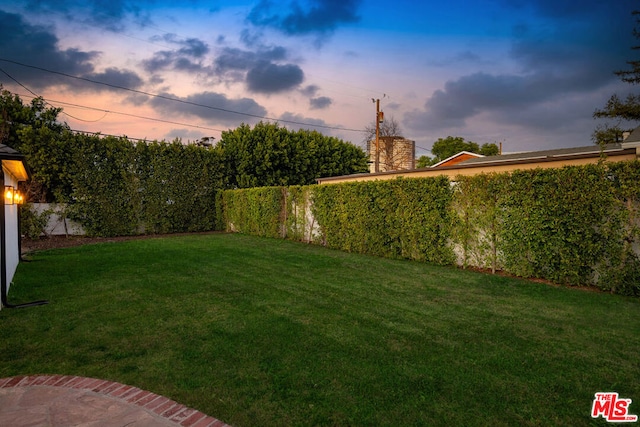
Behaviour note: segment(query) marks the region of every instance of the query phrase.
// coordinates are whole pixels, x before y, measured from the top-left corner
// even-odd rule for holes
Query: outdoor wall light
[[[4,204],[6,205],[10,205],[14,204],[14,190],[12,186],[4,186]]]
[[[14,204],[19,205],[25,204],[24,203],[24,197],[23,195],[18,189],[14,189],[13,196],[13,200]]]

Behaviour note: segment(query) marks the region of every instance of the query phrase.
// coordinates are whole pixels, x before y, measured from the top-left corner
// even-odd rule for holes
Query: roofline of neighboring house
[[[413,175],[417,175],[427,172],[433,172],[435,174],[458,170],[462,171],[477,168],[485,168],[495,166],[512,165],[516,166],[534,163],[543,163],[594,158],[599,158],[602,154],[619,156],[630,155],[635,155],[637,152],[635,147],[627,147],[618,144],[603,150],[596,147],[591,151],[586,151],[572,153],[552,154],[553,150],[549,151],[550,154],[541,154],[546,152],[530,152],[530,156],[517,158],[501,159],[497,156],[485,157],[481,159],[473,159],[474,163],[467,163],[463,162],[450,166],[443,166],[436,168],[429,167],[410,170],[393,171],[374,173],[364,173],[315,179],[317,183],[345,180],[356,180],[360,178],[385,177],[383,176],[395,175],[409,178]]]
[[[462,155],[466,154],[470,155],[474,157],[485,157],[483,155],[466,151],[461,151],[429,167],[434,168],[439,167],[439,165],[443,164],[453,159]]]

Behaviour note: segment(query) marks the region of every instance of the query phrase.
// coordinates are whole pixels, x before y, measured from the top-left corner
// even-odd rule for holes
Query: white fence
[[[32,203],[32,207],[35,213],[39,215],[46,211],[50,212],[47,225],[44,230],[44,235],[84,235],[85,232],[81,224],[68,219],[64,214],[65,205],[61,204],[37,203]]]

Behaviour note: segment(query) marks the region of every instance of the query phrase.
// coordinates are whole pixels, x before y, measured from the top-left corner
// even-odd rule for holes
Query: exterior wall
[[[484,173],[494,173],[511,172],[517,170],[524,170],[540,168],[556,168],[574,165],[597,164],[600,160],[600,155],[595,156],[583,157],[576,156],[562,159],[541,159],[537,161],[529,162],[515,162],[507,164],[482,164],[466,167],[462,165],[433,168],[416,169],[408,171],[403,171],[372,174],[360,174],[328,178],[322,178],[317,180],[318,184],[334,184],[346,182],[385,180],[394,179],[400,177],[410,178],[429,177],[434,177],[444,175],[452,179],[459,175],[468,176]],[[617,154],[610,154],[606,157],[608,162],[625,161],[635,160],[638,156],[634,153],[629,153],[625,152]]]
[[[415,141],[396,137],[379,137],[379,144],[380,153],[379,160],[379,171],[382,172],[415,169]],[[368,147],[370,162],[370,172],[375,172],[376,150],[376,146],[375,141],[368,141]]]
[[[66,206],[58,204],[38,203],[32,203],[32,207],[36,214],[41,214],[47,211],[49,212],[48,221],[44,231],[44,235],[84,235],[85,231],[81,224],[68,219],[61,213]]]
[[[5,241],[7,254],[6,255],[6,263],[7,268],[6,275],[7,291],[8,291],[19,262],[20,256],[18,246],[18,205],[5,205],[5,221],[6,239]],[[17,188],[18,182],[14,176],[4,171],[5,185],[10,185]],[[4,198],[4,189],[2,189],[3,196]]]

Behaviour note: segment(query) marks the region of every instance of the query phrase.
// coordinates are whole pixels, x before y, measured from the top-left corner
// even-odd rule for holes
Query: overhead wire
[[[123,112],[88,106],[62,101],[43,98],[42,99],[48,102],[57,104],[66,105],[73,107],[81,108],[89,110],[100,111],[106,114],[113,114],[125,116],[158,122],[177,125],[213,131],[223,132],[226,130],[193,124],[186,123],[151,117],[148,117],[131,113],[127,113]],[[18,94],[22,96],[24,95]]]
[[[23,84],[16,79],[5,71],[4,69],[0,68],[0,71],[5,74],[8,78],[12,80],[17,84],[29,92],[37,98],[42,98]],[[103,119],[106,115],[106,114],[100,119],[93,121],[92,121],[81,119],[63,111],[60,111],[64,114],[76,120],[86,122],[96,122]],[[55,108],[53,105],[49,104],[50,106]]]
[[[280,119],[259,115],[198,103],[160,94],[156,94],[149,92],[95,80],[84,77],[76,76],[69,74],[19,62],[0,57],[0,61],[10,63],[16,65],[66,77],[104,86],[116,89],[123,90],[155,98],[171,101],[193,106],[229,113],[255,118],[277,122],[317,128],[361,133],[363,129],[354,129],[337,126],[321,125],[292,120]]]

